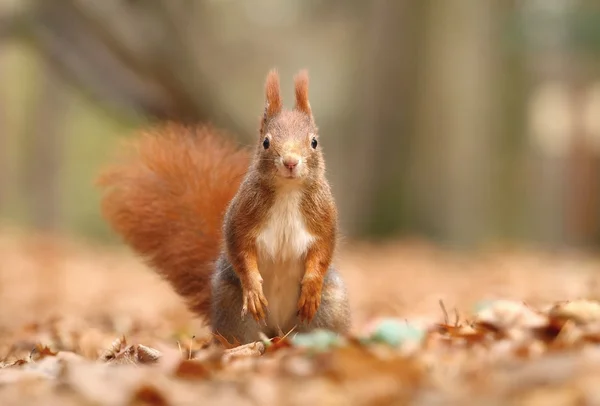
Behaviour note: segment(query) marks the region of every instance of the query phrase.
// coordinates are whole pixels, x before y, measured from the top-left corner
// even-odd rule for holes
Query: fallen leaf
[[[150,385],[143,385],[136,389],[129,403],[130,406],[169,406],[170,404],[167,400],[165,396],[155,387]]]
[[[223,362],[228,362],[235,358],[246,357],[258,356],[262,355],[265,351],[265,346],[263,342],[258,341],[258,342],[249,343],[247,344],[230,349],[224,351],[223,358]]]
[[[125,336],[121,336],[120,338],[116,339],[112,342],[111,347],[103,352],[99,357],[99,361],[104,361],[106,362],[112,360],[120,353],[124,350],[127,345],[127,342]]]
[[[158,361],[162,354],[158,350],[139,344],[137,347],[137,358],[139,362],[143,364],[154,363]]]
[[[585,324],[600,321],[600,302],[589,300],[574,300],[576,301],[571,301],[559,303],[552,307],[549,313],[549,316],[561,320],[570,320],[578,324]]]
[[[181,361],[177,367],[174,374],[176,377],[191,380],[200,380],[207,379],[211,374],[211,372],[203,362],[196,360],[190,360],[186,359]]]
[[[48,356],[56,356],[57,352],[52,351],[48,346],[42,346],[41,344],[37,344],[33,351],[30,354],[30,359],[35,360],[39,360],[44,358]]]

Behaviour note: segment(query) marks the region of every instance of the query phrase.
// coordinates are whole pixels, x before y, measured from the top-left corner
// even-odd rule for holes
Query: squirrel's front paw
[[[298,304],[298,314],[302,322],[310,323],[314,317],[320,305],[322,285],[321,281],[315,280],[304,280],[302,283],[300,298]]]
[[[257,322],[265,319],[265,308],[269,305],[263,293],[262,286],[262,278],[257,278],[257,279],[248,284],[248,286],[243,286],[243,303],[241,315],[243,319],[249,311]]]

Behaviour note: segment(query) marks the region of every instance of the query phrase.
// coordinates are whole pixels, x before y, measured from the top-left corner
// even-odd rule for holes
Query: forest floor
[[[542,405],[600,404],[600,305],[594,300],[600,296],[600,262],[597,257],[575,252],[549,253],[515,250],[489,251],[476,254],[456,254],[418,242],[401,242],[382,245],[348,244],[339,252],[338,266],[347,280],[353,314],[353,333],[339,341],[316,334],[301,341],[291,337],[236,348],[230,345],[209,345],[210,334],[200,321],[193,318],[173,291],[126,250],[5,232],[0,234],[0,402],[4,405],[297,405],[373,405],[396,404],[433,405],[497,405],[501,404]],[[368,340],[379,327],[377,339]]]

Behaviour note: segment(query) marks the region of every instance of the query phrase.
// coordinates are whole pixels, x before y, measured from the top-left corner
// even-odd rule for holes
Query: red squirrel
[[[306,332],[319,327],[342,333],[349,331],[351,318],[346,288],[340,273],[331,265],[338,236],[336,205],[326,178],[323,153],[308,97],[308,74],[302,70],[295,78],[295,106],[293,110],[283,109],[277,70],[270,70],[265,83],[266,101],[254,153],[238,147],[224,134],[209,126],[193,127],[169,123],[143,131],[135,143],[136,153],[128,161],[105,170],[99,178],[99,185],[103,188],[102,211],[108,222],[130,247],[137,253],[185,299],[190,310],[208,321],[213,333],[243,344],[261,339],[260,332],[271,338],[291,331]]]

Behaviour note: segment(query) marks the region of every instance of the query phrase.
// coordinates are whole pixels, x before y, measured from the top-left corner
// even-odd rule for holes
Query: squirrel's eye
[[[316,149],[316,148],[318,144],[317,139],[313,137],[311,143],[312,148],[315,149]]]
[[[264,149],[268,149],[270,145],[270,142],[268,138],[265,138],[263,142],[263,145]]]

